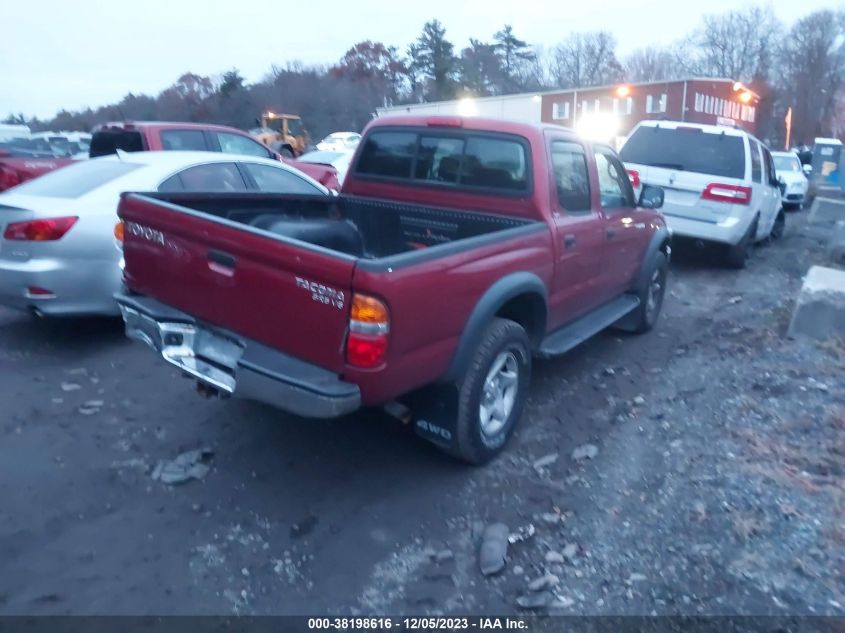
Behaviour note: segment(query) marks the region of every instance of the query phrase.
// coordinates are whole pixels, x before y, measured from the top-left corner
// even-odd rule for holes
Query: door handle
[[[566,249],[574,247],[576,243],[576,236],[573,234],[566,234],[564,237],[564,244]]]
[[[617,232],[616,229],[611,228],[607,228],[609,229],[606,229],[606,235],[607,239],[614,239],[614,236],[615,238]]]
[[[208,250],[208,263],[209,269],[215,272],[229,277],[233,276],[236,265],[236,259],[232,256],[226,253],[214,250]]]

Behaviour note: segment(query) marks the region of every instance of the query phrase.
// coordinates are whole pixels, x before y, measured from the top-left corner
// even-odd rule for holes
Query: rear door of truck
[[[352,257],[293,240],[284,240],[261,230],[139,195],[129,194],[120,203],[119,214],[125,222],[124,239],[125,275],[128,288],[182,311],[208,326],[228,330],[329,370],[341,372],[344,364],[343,347],[348,320],[351,282],[356,259]]]

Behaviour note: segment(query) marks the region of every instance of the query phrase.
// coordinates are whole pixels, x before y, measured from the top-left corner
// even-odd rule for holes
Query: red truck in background
[[[384,405],[414,425],[416,432],[462,460],[482,464],[502,450],[521,415],[527,393],[533,356],[559,356],[608,326],[636,332],[649,331],[659,315],[666,286],[671,237],[657,208],[663,204],[663,190],[647,186],[636,201],[625,169],[612,148],[584,141],[566,128],[461,117],[389,117],[370,123],[356,152],[340,196],[330,199],[258,194],[124,194],[118,212],[124,223],[125,291],[117,296],[130,338],[144,342],[197,381],[200,392],[259,400],[304,417],[336,417],[366,406]]]
[[[184,150],[221,152],[282,160],[280,154],[262,144],[243,131],[229,127],[209,124],[162,122],[115,122],[101,125],[93,131],[89,154],[91,158],[113,154],[118,150],[129,152],[138,151],[163,151]],[[38,158],[4,157],[0,153],[0,192],[30,179],[72,163],[72,158]],[[314,178],[330,189],[339,190],[336,171],[330,167],[289,160],[285,162]]]

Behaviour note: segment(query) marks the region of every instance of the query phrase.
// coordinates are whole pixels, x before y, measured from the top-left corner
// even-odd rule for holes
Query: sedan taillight
[[[752,190],[751,187],[727,184],[711,183],[706,186],[701,197],[704,199],[735,204],[749,205],[751,201]]]
[[[76,216],[63,217],[17,222],[7,225],[3,237],[8,240],[27,241],[55,241],[63,237],[78,220]]]

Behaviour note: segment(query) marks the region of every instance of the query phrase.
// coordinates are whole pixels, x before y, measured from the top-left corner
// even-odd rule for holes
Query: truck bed
[[[158,194],[141,194],[175,206],[173,210],[198,213],[250,227],[261,232],[306,243],[360,259],[377,260],[536,223],[526,219],[347,196],[334,197],[264,194]]]

